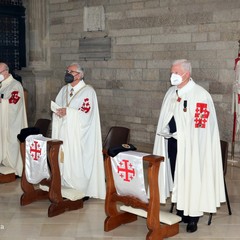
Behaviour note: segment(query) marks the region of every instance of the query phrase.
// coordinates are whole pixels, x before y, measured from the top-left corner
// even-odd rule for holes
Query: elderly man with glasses
[[[55,102],[58,106],[53,111],[53,115],[52,138],[59,139],[63,141],[60,151],[59,158],[62,185],[81,191],[86,197],[90,197],[104,199],[106,191],[102,151],[102,142],[100,121],[97,97],[94,89],[89,85],[84,82],[84,69],[77,63],[73,63],[66,69],[65,78],[66,85],[63,86],[56,98]]]

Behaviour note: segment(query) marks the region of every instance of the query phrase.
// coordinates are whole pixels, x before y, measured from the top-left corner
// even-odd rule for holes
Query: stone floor
[[[93,199],[86,201],[83,209],[68,212],[52,218],[47,218],[47,209],[49,205],[49,201],[42,201],[33,203],[23,207],[20,206],[19,201],[22,191],[20,185],[20,178],[14,182],[0,185],[0,240],[11,240],[15,239],[22,240],[75,240],[79,239],[84,240],[98,239],[107,240],[127,240],[134,239],[138,240],[145,239],[147,231],[144,218],[139,218],[136,222],[121,226],[113,231],[108,232],[104,232],[104,221],[105,217],[104,206],[104,201]],[[229,164],[226,178],[231,206],[233,214],[229,217],[226,204],[222,205],[217,214],[213,216],[212,223],[209,227],[207,224],[208,220],[208,215],[204,215],[200,220],[198,226],[198,231],[194,233],[187,233],[185,229],[187,224],[180,223],[180,234],[168,239],[190,239],[219,240],[240,239],[240,168]],[[170,208],[170,202],[161,208],[167,210]]]

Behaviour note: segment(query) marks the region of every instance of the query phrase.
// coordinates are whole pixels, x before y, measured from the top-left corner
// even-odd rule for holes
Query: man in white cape
[[[199,218],[204,212],[215,213],[221,202],[225,202],[225,197],[222,162],[218,125],[214,105],[210,94],[200,86],[195,83],[191,77],[191,63],[184,59],[174,61],[171,70],[171,86],[164,97],[160,114],[155,140],[153,153],[164,156],[166,161],[161,165],[159,177],[160,199],[161,203],[165,203],[171,192],[172,203],[176,203],[177,214],[182,217],[183,222],[188,223],[186,230],[189,232],[196,232]]]
[[[55,102],[58,106],[54,110],[52,105],[53,115],[52,138],[62,140],[63,144],[60,149],[59,160],[62,184],[64,186],[79,190],[81,192],[87,197],[105,199],[106,190],[105,185],[104,165],[102,151],[102,143],[100,121],[97,97],[94,89],[90,86],[85,84],[83,79],[84,75],[84,71],[78,63],[72,63],[67,69],[65,76],[66,85],[62,87],[56,98]]]
[[[3,167],[2,170],[4,171],[4,167],[11,168],[15,171],[15,175],[21,176],[23,167],[22,160],[20,152],[20,145],[17,136],[20,132],[22,128],[27,128],[27,121],[24,96],[24,91],[21,83],[14,79],[10,73],[8,66],[4,63],[0,63],[0,163]]]

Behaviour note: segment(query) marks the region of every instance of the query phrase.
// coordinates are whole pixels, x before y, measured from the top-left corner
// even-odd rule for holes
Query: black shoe
[[[83,202],[89,200],[89,198],[90,197],[86,196],[83,198]]]
[[[181,223],[182,222],[185,223],[189,223],[189,216],[185,216],[183,215],[183,211],[181,210],[177,210],[177,215],[181,217],[182,219]]]
[[[186,231],[190,233],[192,233],[196,231],[197,231],[197,222],[191,222],[193,221],[189,222],[186,228]]]

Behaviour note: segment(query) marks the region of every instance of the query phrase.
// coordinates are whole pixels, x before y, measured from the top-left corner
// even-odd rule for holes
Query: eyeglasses
[[[6,69],[2,71],[1,70],[0,74],[4,72],[5,70],[6,72]]]
[[[75,73],[79,74],[79,72],[70,70],[66,70],[65,73],[69,73],[70,74]]]

